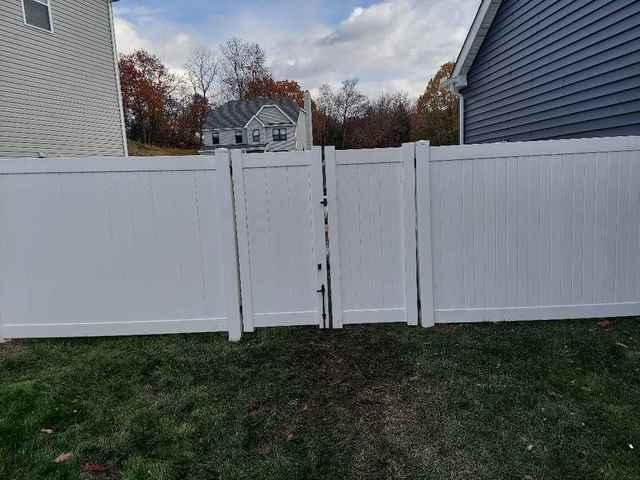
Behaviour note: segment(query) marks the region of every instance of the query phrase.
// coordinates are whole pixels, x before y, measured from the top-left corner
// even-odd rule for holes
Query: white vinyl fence
[[[241,331],[229,161],[219,157],[170,158],[2,160],[0,167],[0,338],[120,335],[228,331],[231,338],[239,338]]]
[[[259,327],[302,325],[340,328],[346,324],[396,322],[427,327],[437,323],[551,319],[640,315],[640,137],[607,138],[442,147],[432,147],[426,142],[379,150],[337,151],[331,148],[300,152],[253,154],[220,150],[216,156],[130,159],[1,160],[0,167],[0,338],[147,334],[226,331],[232,340]]]
[[[233,167],[244,326],[246,331],[253,331],[255,327],[306,325],[324,326],[323,311],[323,296],[316,291],[325,283],[325,258],[324,221],[322,213],[322,162],[320,150],[276,153],[244,154],[236,150],[233,154]]]
[[[332,148],[325,150],[328,202],[333,325],[338,328],[346,324],[363,323],[402,322],[412,325],[418,325],[416,271],[416,234],[414,145],[409,143],[400,148],[370,150],[336,151]]]
[[[428,148],[424,143],[417,146],[417,192],[422,323],[426,326],[441,322],[465,322],[575,318],[640,315],[640,137],[567,140]]]

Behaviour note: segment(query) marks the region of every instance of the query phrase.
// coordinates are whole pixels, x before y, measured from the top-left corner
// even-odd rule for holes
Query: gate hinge
[[[325,198],[320,202],[323,206],[327,207],[328,203],[327,199]]]

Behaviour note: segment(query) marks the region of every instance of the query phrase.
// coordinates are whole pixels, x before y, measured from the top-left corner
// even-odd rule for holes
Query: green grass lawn
[[[7,479],[341,479],[414,478],[437,479],[640,479],[640,321],[620,318],[603,327],[593,320],[459,326],[427,330],[397,326],[367,326],[335,331],[293,328],[258,331],[234,345],[221,334],[126,338],[29,341],[0,345],[0,479]],[[66,451],[74,456],[59,465],[52,461]]]

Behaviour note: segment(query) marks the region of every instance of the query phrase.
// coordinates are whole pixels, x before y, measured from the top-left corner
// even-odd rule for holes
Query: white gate
[[[255,327],[304,325],[326,326],[326,245],[324,233],[322,163],[321,149],[310,151],[254,154],[232,151],[232,160],[241,284],[244,331],[253,331]]]
[[[331,291],[333,326],[339,328],[346,324],[402,322],[412,325],[418,324],[417,301],[416,235],[414,144],[406,144],[399,148],[365,150],[337,151],[332,147],[325,150],[327,184],[331,278]]]

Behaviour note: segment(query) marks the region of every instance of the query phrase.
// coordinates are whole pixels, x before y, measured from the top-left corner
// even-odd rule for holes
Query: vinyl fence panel
[[[324,226],[322,199],[322,164],[321,151],[317,149],[312,151],[251,154],[233,151],[233,170],[244,329],[251,332],[257,327],[301,325],[324,326],[322,313],[328,307],[322,303],[327,298],[318,292],[326,281]]]
[[[169,158],[0,160],[0,297],[0,335],[4,338],[121,335],[227,331],[234,340],[240,337],[238,281],[228,155],[215,157],[191,157]]]
[[[333,148],[327,149],[325,155],[327,178],[333,325],[338,328],[345,324],[399,322],[418,325],[417,290],[414,144],[407,144],[400,148],[344,151],[336,152]]]
[[[430,148],[430,155],[418,156],[418,211],[429,209],[431,215],[420,215],[420,231],[432,233],[419,236],[419,253],[432,251],[433,298],[435,322],[523,320],[640,315],[640,139],[636,137],[607,138]],[[422,298],[429,298],[428,282],[421,278]],[[421,277],[425,276],[429,266],[422,264]]]

